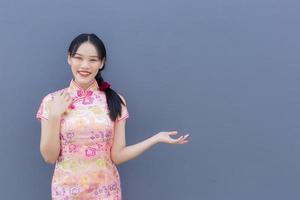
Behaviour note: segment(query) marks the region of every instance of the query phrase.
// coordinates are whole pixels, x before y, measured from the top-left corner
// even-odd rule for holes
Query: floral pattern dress
[[[61,118],[60,125],[60,136],[61,150],[58,158],[56,162],[51,185],[52,200],[122,200],[122,195],[120,177],[117,169],[111,158],[110,154],[114,135],[114,125],[119,121],[127,119],[129,116],[127,106],[122,105],[122,115],[117,117],[117,122],[113,122],[109,117],[105,93],[104,91],[100,91],[96,79],[88,89],[84,90],[72,79],[68,87],[48,94],[43,98],[35,117],[39,120],[42,118],[48,120],[49,110],[49,103],[55,94],[67,90],[72,98],[72,103]]]

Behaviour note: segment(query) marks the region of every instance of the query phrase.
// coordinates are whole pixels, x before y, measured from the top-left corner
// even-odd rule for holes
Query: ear
[[[102,62],[102,64],[100,66],[99,70],[103,68],[104,62]]]
[[[100,68],[99,66],[99,70],[103,68],[104,65],[106,60],[104,59],[106,58],[104,58],[101,63]]]
[[[71,58],[69,54],[68,55],[67,61],[70,66],[71,64]]]

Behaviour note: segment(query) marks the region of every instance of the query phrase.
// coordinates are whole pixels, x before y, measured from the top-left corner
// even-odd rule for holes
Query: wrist
[[[161,142],[160,139],[159,134],[154,134],[156,135],[152,136],[153,143],[156,144]]]

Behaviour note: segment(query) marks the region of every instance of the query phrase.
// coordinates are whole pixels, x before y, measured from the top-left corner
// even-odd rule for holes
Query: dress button
[[[68,108],[72,109],[76,108],[75,107],[73,103],[71,104],[70,104]]]

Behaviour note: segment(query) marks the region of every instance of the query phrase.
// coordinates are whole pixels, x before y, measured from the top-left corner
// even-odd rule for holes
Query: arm
[[[48,98],[43,107],[44,112],[44,116],[39,116],[41,119],[41,132],[40,151],[45,162],[52,164],[54,164],[59,156],[59,154],[61,149],[60,144],[60,122],[62,115],[70,104],[72,100],[70,96],[64,91],[61,93],[57,93],[50,101]]]
[[[152,136],[145,140],[133,145],[127,146],[126,145],[125,130],[126,120],[115,121],[115,126],[113,143],[111,151],[111,157],[112,161],[116,164],[120,164],[130,160],[142,154],[143,152],[151,147],[156,144],[161,142],[171,144],[184,144],[188,142],[186,139],[189,135],[190,134],[187,134],[176,139],[171,138],[170,136],[172,135],[176,135],[178,131],[166,132],[160,132]],[[121,96],[125,104],[127,104],[126,103],[123,97]]]
[[[40,151],[42,156],[45,162],[49,163],[50,164],[54,164],[56,161],[59,155],[60,151],[60,138],[59,134],[60,128],[60,117],[52,115],[50,115],[48,120],[42,118],[41,123],[41,132]]]
[[[112,157],[112,161],[116,164],[120,164],[132,159],[138,156],[148,149],[154,145],[158,143],[158,141],[155,136],[153,136],[143,141],[133,145],[127,146],[126,147],[125,132],[125,128],[126,120],[121,120],[121,121],[115,123],[115,134],[111,153]]]

